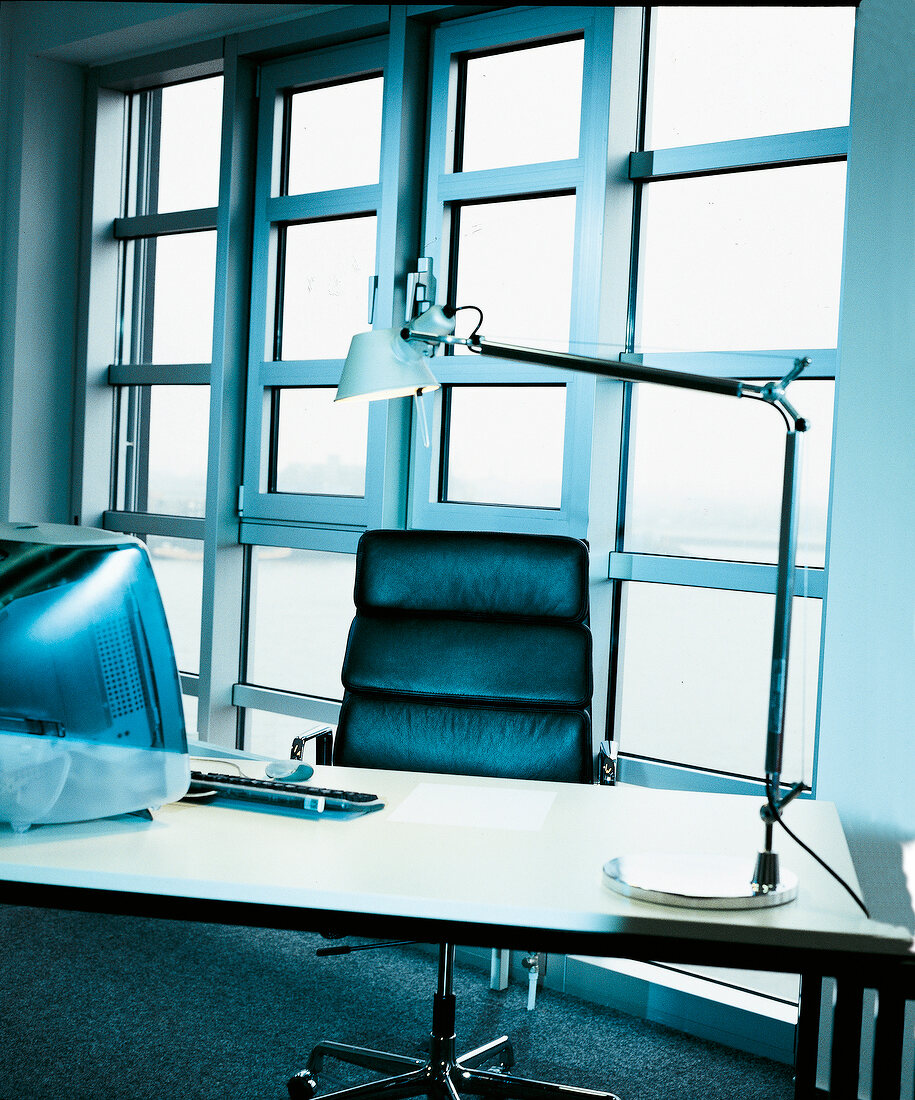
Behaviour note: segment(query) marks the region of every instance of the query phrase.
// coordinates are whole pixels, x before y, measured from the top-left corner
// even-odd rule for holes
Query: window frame
[[[153,273],[147,263],[140,272],[125,263],[126,245],[132,241],[154,240],[167,235],[209,231],[218,231],[222,203],[226,107],[225,90],[220,120],[220,205],[159,214],[146,212],[160,111],[146,99],[140,112],[130,110],[130,95],[157,91],[170,85],[223,75],[226,61],[209,42],[170,52],[167,62],[160,56],[99,67],[91,72],[87,100],[95,120],[85,181],[93,228],[91,242],[83,245],[91,278],[80,325],[79,344],[86,366],[82,408],[84,440],[74,490],[78,520],[145,539],[152,536],[192,539],[204,547],[207,524],[206,517],[178,516],[137,509],[136,494],[128,487],[128,507],[117,508],[118,478],[136,476],[125,470],[124,440],[119,438],[121,400],[136,401],[135,425],[127,427],[132,448],[148,448],[148,412],[151,387],[161,385],[207,385],[211,392],[219,338],[215,308],[211,363],[159,364],[135,361],[144,347],[151,349],[151,305],[143,290],[138,298],[137,287]],[[120,321],[111,341],[111,308],[119,319],[125,308],[141,310],[128,348],[122,344]],[[197,699],[204,671],[202,635],[198,671],[179,672],[183,695]],[[136,179],[131,181],[127,151],[131,146],[138,151]],[[214,297],[219,298],[220,265],[226,262],[218,247]],[[201,636],[206,627],[208,602],[204,585]],[[208,432],[208,460],[214,454],[212,435]]]
[[[604,189],[608,147],[613,9],[570,7],[494,13],[438,29],[434,43],[423,251],[446,282],[454,276],[453,210],[478,202],[532,198],[561,193],[576,195],[569,350],[584,352],[598,341],[600,257],[604,228],[603,206],[597,199]],[[431,447],[424,447],[420,433],[415,432],[411,460],[413,470],[409,519],[411,527],[456,530],[532,531],[587,537],[596,392],[594,380],[585,375],[536,366],[510,366],[482,355],[466,356],[437,355],[431,366],[443,388],[423,399],[430,410]],[[566,385],[564,450],[560,507],[549,508],[446,501],[439,499],[445,390],[452,385],[558,385]],[[579,156],[574,159],[468,171],[454,171],[456,131],[461,91],[460,69],[463,58],[564,40],[580,34],[584,40]]]
[[[639,145],[629,155],[628,176],[634,187],[633,253],[628,346],[624,361],[653,367],[761,382],[784,377],[795,359],[811,358],[803,378],[836,381],[837,348],[790,348],[767,351],[707,351],[673,352],[635,351],[640,304],[638,292],[643,260],[639,253],[644,188],[675,180],[754,170],[767,170],[847,160],[849,127],[837,127],[668,148],[644,149],[652,54],[651,7],[643,43],[643,84]],[[734,591],[775,593],[777,566],[634,552],[624,548],[631,414],[627,408],[622,438],[620,504],[616,543],[610,555],[608,577],[616,584],[611,635],[610,714],[620,780],[641,785],[757,794],[765,791],[764,781],[690,765],[686,760],[653,760],[625,751],[619,719],[620,638],[622,627],[622,585],[628,583],[674,584]],[[825,602],[829,549],[823,568],[800,566],[795,569],[795,593]],[[819,725],[818,714],[813,718],[811,782],[815,788]],[[819,656],[822,661],[822,629]]]
[[[390,327],[403,307],[405,293],[401,275],[414,261],[418,251],[418,215],[421,196],[415,181],[422,179],[423,145],[415,141],[416,128],[425,129],[428,28],[395,8],[390,13],[389,32],[359,43],[295,52],[262,66],[259,91],[261,116],[269,119],[269,133],[261,126],[256,160],[260,201],[269,204],[266,216],[296,211],[286,196],[277,204],[270,193],[276,180],[279,89],[327,84],[355,75],[348,58],[360,58],[361,71],[382,71],[384,80],[380,175],[373,192],[378,197],[374,327]],[[365,498],[322,497],[315,494],[267,494],[260,491],[262,434],[248,422],[239,541],[246,554],[244,633],[239,675],[232,687],[232,700],[240,715],[238,745],[244,745],[245,717],[250,709],[320,722],[336,722],[341,702],[296,691],[267,688],[248,681],[247,647],[253,625],[253,550],[257,545],[353,554],[364,528],[405,525],[410,409],[406,401],[375,402],[370,409]],[[278,380],[288,385],[289,378],[336,386],[343,360],[315,364],[268,360],[254,355],[255,347],[270,352],[266,334],[271,326],[256,314],[273,307],[268,300],[270,268],[262,239],[255,247],[254,278],[248,392],[249,409]],[[363,201],[370,191],[363,187],[304,196],[306,213],[335,213],[342,209],[333,205],[333,196]]]
[[[376,460],[383,452],[387,436],[385,411],[376,405],[369,410],[365,492],[362,498],[318,494],[270,492],[267,481],[272,432],[271,391],[289,387],[335,387],[344,363],[342,359],[274,360],[273,339],[276,321],[279,235],[288,225],[365,215],[376,216],[376,272],[389,268],[383,248],[390,235],[390,181],[383,172],[383,155],[377,184],[299,195],[281,195],[280,178],[284,146],[285,98],[294,91],[381,74],[387,87],[387,39],[381,38],[351,46],[333,48],[265,63],[260,72],[253,271],[249,348],[248,393],[244,451],[242,536],[245,542],[259,542],[265,535],[261,525],[306,523],[354,529],[381,526],[384,516],[384,463]],[[392,102],[385,89],[381,144],[385,148],[385,126]]]

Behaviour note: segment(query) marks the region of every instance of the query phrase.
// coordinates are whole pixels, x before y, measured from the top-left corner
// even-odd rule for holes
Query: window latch
[[[433,260],[428,257],[422,257],[417,260],[417,270],[407,274],[405,321],[410,322],[418,315],[435,304],[436,288],[436,280],[433,274]]]
[[[603,740],[600,745],[598,763],[598,785],[615,785],[616,781],[616,759],[613,753],[611,743],[607,740]]]

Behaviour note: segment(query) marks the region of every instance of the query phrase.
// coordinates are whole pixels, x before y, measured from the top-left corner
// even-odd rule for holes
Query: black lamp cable
[[[767,790],[768,811],[772,820],[778,823],[787,834],[797,845],[820,865],[836,882],[841,885],[866,916],[870,919],[870,912],[862,899],[849,884],[822,858],[809,846],[797,836],[794,832],[783,820],[781,811],[774,800],[771,791]]]
[[[480,307],[473,305],[465,305],[467,306],[454,307],[455,314],[463,310],[473,310],[480,316],[475,327],[469,335],[468,339],[472,340],[476,337],[483,322],[483,312]]]

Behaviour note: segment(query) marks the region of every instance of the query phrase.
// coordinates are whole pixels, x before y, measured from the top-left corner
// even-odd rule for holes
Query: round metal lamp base
[[[604,884],[616,892],[639,901],[691,909],[751,909],[776,906],[792,901],[797,895],[798,879],[791,871],[781,872],[777,886],[766,888],[755,886],[752,881],[752,866],[745,860],[733,857],[648,853],[611,859],[603,867]]]

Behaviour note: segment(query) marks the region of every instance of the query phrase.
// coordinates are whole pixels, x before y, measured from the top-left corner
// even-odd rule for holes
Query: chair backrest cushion
[[[355,598],[357,613],[350,631],[343,671],[345,694],[334,747],[334,762],[352,766],[587,782],[591,777],[591,638],[588,626],[588,553],[585,543],[561,536],[372,530],[363,535],[357,552]]]
[[[586,622],[588,613],[588,553],[586,543],[568,537],[474,532],[376,530],[364,533],[357,549],[355,596],[356,611],[399,614],[414,612],[436,616]]]

